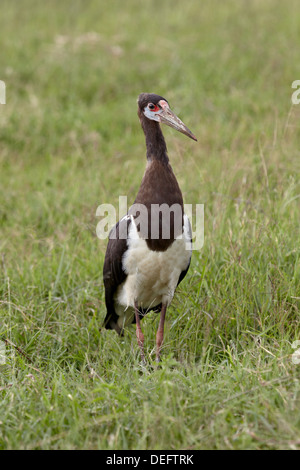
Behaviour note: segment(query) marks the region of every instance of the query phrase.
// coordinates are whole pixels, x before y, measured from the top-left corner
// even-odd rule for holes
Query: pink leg
[[[137,304],[135,301],[135,309],[136,329],[136,334],[140,350],[142,363],[145,363],[144,348],[144,336],[141,329],[140,322],[140,318]]]
[[[156,362],[160,362],[161,347],[162,347],[164,332],[164,325],[167,307],[167,305],[162,305],[161,313],[158,330],[157,329],[156,342]]]

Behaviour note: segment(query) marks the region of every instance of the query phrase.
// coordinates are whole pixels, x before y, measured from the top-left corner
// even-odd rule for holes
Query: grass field
[[[293,342],[300,339],[299,315],[300,309],[299,219],[300,211],[300,105],[291,105],[292,82],[299,78],[300,3],[293,1],[209,1],[72,1],[4,0],[1,4],[0,29],[0,79],[6,82],[6,105],[0,105],[0,225],[0,348],[5,357],[0,365],[0,449],[300,449],[300,364],[295,360]],[[105,315],[102,269],[106,243],[96,237],[96,208],[102,203],[118,204],[119,195],[127,195],[129,205],[133,202],[146,165],[144,139],[136,113],[136,100],[139,92],[155,92],[167,98],[171,106],[198,138],[198,144],[164,126],[170,159],[187,204],[205,204],[205,242],[202,250],[194,252],[189,274],[179,288],[167,316],[162,362],[159,368],[152,367],[158,317],[152,313],[143,322],[148,368],[141,367],[134,329],[130,327],[123,338],[100,328]]]

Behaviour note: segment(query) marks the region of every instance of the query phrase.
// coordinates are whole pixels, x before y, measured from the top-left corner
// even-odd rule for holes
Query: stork
[[[138,99],[138,116],[145,135],[147,154],[147,166],[135,201],[127,213],[110,232],[103,269],[103,276],[105,291],[105,299],[107,312],[104,323],[105,328],[115,330],[119,335],[123,335],[124,328],[132,323],[136,323],[136,334],[142,360],[145,364],[144,337],[141,327],[141,320],[150,311],[161,312],[156,338],[156,362],[160,361],[164,332],[164,325],[167,308],[172,300],[176,288],[183,279],[189,269],[192,251],[190,222],[183,209],[183,197],[169,161],[166,144],[161,130],[160,123],[168,125],[196,141],[198,140],[179,118],[172,112],[166,99],[156,94],[142,93]]]

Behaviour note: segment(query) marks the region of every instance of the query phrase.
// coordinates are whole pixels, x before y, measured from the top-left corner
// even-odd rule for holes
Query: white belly
[[[131,321],[134,314],[134,305],[136,300],[140,308],[147,309],[151,308],[161,303],[169,305],[173,297],[181,272],[187,269],[191,256],[191,238],[189,230],[189,222],[186,214],[184,217],[184,233],[173,242],[167,250],[163,252],[153,251],[149,249],[145,240],[140,238],[133,219],[131,222],[127,241],[128,249],[123,258],[123,268],[127,275],[126,281],[120,285],[115,295],[115,311],[120,317],[118,323],[121,328]]]

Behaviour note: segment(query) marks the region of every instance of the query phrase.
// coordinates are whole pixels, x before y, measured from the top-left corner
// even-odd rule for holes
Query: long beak
[[[197,139],[194,135],[176,115],[172,112],[170,108],[166,108],[159,114],[160,120],[160,122],[165,124],[188,136],[189,137],[194,140],[197,141]]]

